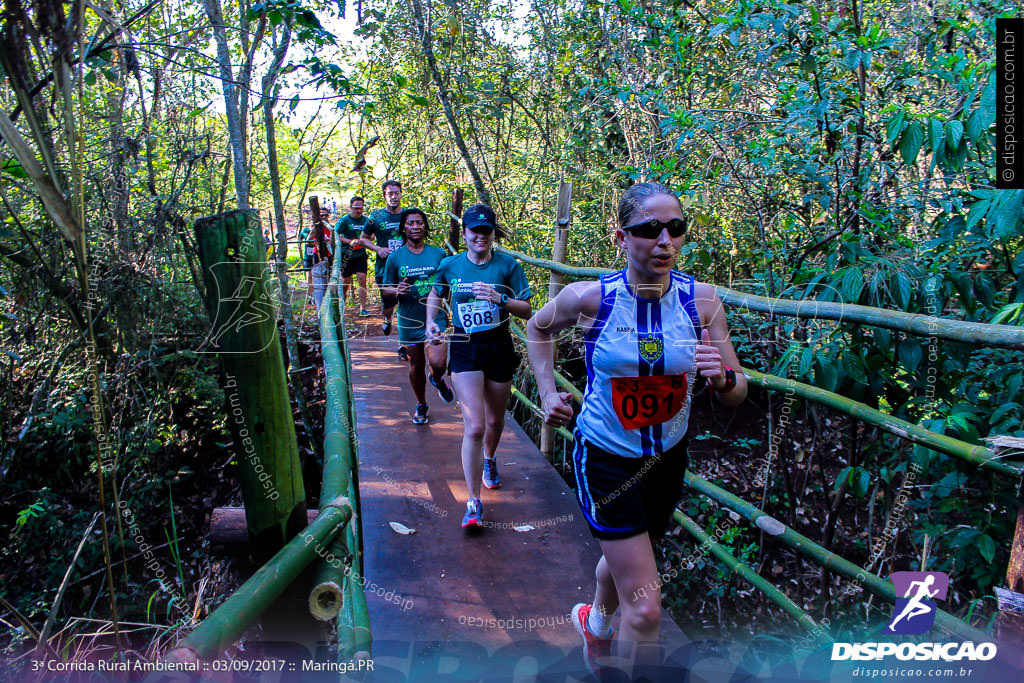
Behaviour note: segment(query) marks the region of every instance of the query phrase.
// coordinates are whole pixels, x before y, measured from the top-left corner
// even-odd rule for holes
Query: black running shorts
[[[481,340],[481,333],[475,334],[470,338],[457,327],[455,332],[449,339],[449,368],[451,373],[482,371],[486,379],[501,383],[511,381],[521,361],[521,356],[517,354],[509,332],[507,328],[500,328],[493,331],[497,334],[488,335]]]
[[[669,527],[674,510],[682,494],[684,473],[688,462],[687,438],[668,451],[645,457],[624,457],[601,449],[587,442],[577,430],[573,457],[576,497],[592,534],[597,539],[614,540],[629,538],[645,532],[653,539],[662,538]]]
[[[357,273],[361,273],[365,274],[367,271],[367,259],[364,254],[362,257],[350,258],[345,259],[342,266],[342,277],[350,277]]]

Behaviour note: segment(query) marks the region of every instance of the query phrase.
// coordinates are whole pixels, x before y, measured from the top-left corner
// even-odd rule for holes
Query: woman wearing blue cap
[[[522,266],[513,257],[493,251],[494,238],[504,236],[490,207],[477,204],[464,211],[462,222],[466,251],[447,258],[438,267],[435,284],[427,303],[427,337],[435,344],[441,342],[441,331],[435,320],[442,298],[447,298],[452,311],[454,331],[449,340],[449,369],[460,404],[464,427],[461,456],[469,497],[463,523],[464,527],[482,527],[481,483],[489,489],[499,488],[500,483],[495,454],[501,436],[513,375],[521,360],[514,348],[509,327],[509,314],[528,320],[532,312],[529,300],[532,294]]]

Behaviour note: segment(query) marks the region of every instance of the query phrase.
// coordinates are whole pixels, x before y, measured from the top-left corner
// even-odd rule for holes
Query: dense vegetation
[[[362,23],[341,22],[334,2],[74,3],[8,1],[0,30],[0,162],[0,289],[2,546],[0,589],[11,649],[35,642],[10,609],[41,629],[84,533],[88,539],[53,619],[70,634],[95,628],[72,617],[110,618],[112,584],[120,617],[160,625],[142,635],[139,646],[156,645],[218,602],[206,587],[216,564],[201,543],[202,509],[230,498],[232,475],[217,448],[229,440],[214,361],[198,351],[208,326],[191,226],[195,218],[238,206],[260,208],[282,243],[310,187],[343,197],[359,192],[379,207],[381,180],[395,176],[405,183],[404,204],[425,207],[439,227],[456,186],[492,204],[512,232],[508,246],[547,257],[559,177],[574,183],[569,264],[622,264],[610,238],[617,198],[632,181],[648,177],[674,186],[695,226],[680,266],[706,281],[771,296],[839,301],[966,320],[1024,325],[1024,192],[993,189],[994,19],[1012,15],[1018,4],[1000,0],[916,3],[576,0],[521,3],[481,0],[364,2]],[[888,523],[909,463],[922,465],[895,536],[870,568],[878,574],[921,567],[950,572],[954,592],[944,607],[984,627],[996,610],[990,589],[1003,580],[1016,507],[1012,482],[811,406],[792,403],[793,423],[779,424],[785,396],[752,395],[750,428],[738,432],[722,415],[708,416],[696,434],[695,468],[860,565]],[[829,389],[923,426],[973,443],[994,434],[1024,436],[1022,354],[908,336],[883,329],[735,312],[730,322],[745,364]],[[842,595],[844,583],[738,524],[724,542],[817,617],[851,610],[865,595]],[[701,621],[714,631],[776,609],[710,562],[670,588],[670,603],[684,616],[704,605]],[[113,509],[131,507],[167,578],[158,581]],[[687,507],[710,530],[727,514],[695,495]],[[281,261],[279,286],[285,297],[303,281]],[[667,565],[688,553],[689,539],[680,536],[664,552]],[[353,172],[357,150],[377,135],[364,167]],[[282,306],[288,338],[303,324]],[[751,482],[764,461],[772,463],[764,486]],[[546,291],[547,272],[530,269],[537,291]],[[781,447],[769,451],[769,436],[782,429]],[[579,369],[569,344],[565,370]],[[101,491],[108,514],[97,521]],[[877,619],[866,606],[855,617]]]

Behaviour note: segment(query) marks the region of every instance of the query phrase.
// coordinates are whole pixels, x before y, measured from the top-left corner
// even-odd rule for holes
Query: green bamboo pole
[[[715,286],[716,291],[723,302],[733,307],[780,315],[811,319],[823,319],[881,327],[925,337],[935,337],[979,346],[1024,349],[1024,328],[998,324],[976,323],[852,304],[819,301],[811,299],[795,300],[759,296]],[[495,248],[526,263],[581,279],[593,279],[613,270],[599,267],[572,267],[496,245]]]
[[[321,304],[320,315],[321,348],[326,377],[326,397],[324,427],[324,463],[320,499],[329,500],[348,493],[354,462],[350,417],[352,413],[347,370],[345,366],[343,350],[339,344],[338,329],[335,323],[335,303],[338,299],[336,291],[329,285]],[[344,566],[338,563],[322,562],[316,573],[308,604],[311,614],[317,619],[325,622],[338,616],[344,600]],[[345,557],[349,552],[343,538],[338,538],[331,544],[330,551],[335,558]]]
[[[1024,466],[1003,462],[986,447],[965,442],[933,432],[869,407],[852,399],[787,378],[782,378],[743,367],[744,373],[750,382],[771,390],[791,393],[838,410],[903,438],[958,458],[975,465],[1018,479],[1024,471]]]
[[[317,550],[337,534],[350,518],[352,513],[348,499],[343,497],[321,506],[320,514],[305,530],[286,545],[212,613],[187,637],[165,655],[164,660],[170,662],[191,662],[212,657],[237,639],[318,555]]]
[[[777,604],[801,626],[815,634],[816,643],[820,646],[826,646],[833,642],[823,627],[781,591],[734,556],[708,534],[692,519],[677,509],[673,513],[673,517],[687,531],[703,544],[707,545],[711,552],[751,585],[765,593],[767,597]]]
[[[869,591],[891,603],[895,602],[897,596],[891,583],[824,548],[751,504],[687,470],[684,480],[689,486],[726,507],[738,513],[764,532],[791,547],[816,563],[859,584]],[[936,623],[950,633],[978,642],[990,639],[988,635],[940,609],[936,616]]]
[[[358,534],[359,524],[350,525],[349,544],[353,549],[353,566],[355,570],[349,577],[350,600],[352,605],[352,625],[354,636],[354,648],[353,659],[369,659],[372,646],[372,635],[370,627],[369,612],[365,592],[363,553],[361,538]],[[356,495],[354,481],[350,490],[350,495]]]
[[[228,212],[196,221],[195,230],[206,291],[206,307],[213,323],[209,342],[220,358],[229,426],[240,465],[241,485],[250,540],[254,554],[263,558],[271,556],[306,525],[305,493],[277,326],[277,314],[267,289],[268,275],[265,246],[256,210]]]

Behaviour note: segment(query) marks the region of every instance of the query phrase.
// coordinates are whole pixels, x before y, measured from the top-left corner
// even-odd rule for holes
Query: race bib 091
[[[488,301],[478,300],[458,304],[458,312],[457,316],[460,326],[468,333],[478,332],[496,328],[500,323],[500,313],[497,305]]]
[[[684,404],[687,392],[688,378],[684,373],[680,375],[661,375],[645,377],[611,377],[613,407],[624,429],[639,429],[666,422],[679,412]]]

